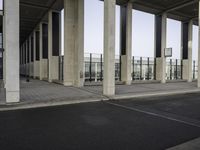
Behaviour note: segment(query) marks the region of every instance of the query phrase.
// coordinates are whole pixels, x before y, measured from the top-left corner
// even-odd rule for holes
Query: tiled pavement
[[[65,87],[65,86],[53,83],[49,83],[44,81],[34,80],[29,81],[31,82],[27,82],[23,80],[21,82],[21,101],[23,102],[30,101],[34,102],[41,101],[47,101],[54,100],[52,101],[61,100],[74,100],[91,99],[96,98],[100,99],[103,97],[96,94],[90,93],[92,92],[85,91],[81,89],[73,87]]]
[[[49,83],[45,81],[34,80],[30,80],[30,82],[26,82],[26,81],[22,79],[21,82],[21,92],[20,90],[21,103],[34,103],[41,102],[68,101],[72,101],[72,102],[76,100],[80,101],[100,100],[105,99],[107,98],[102,95],[102,87],[101,85],[95,86],[86,86],[82,88],[69,87],[65,87],[62,85],[57,84],[53,83]],[[127,97],[136,95],[140,94],[141,95],[149,94],[153,93],[156,94],[168,92],[173,92],[179,90],[179,93],[182,92],[189,90],[194,90],[198,91],[199,90],[196,86],[196,82],[189,83],[185,82],[178,82],[174,83],[168,83],[164,84],[156,83],[146,83],[140,84],[136,83],[129,86],[125,85],[116,85],[116,97],[126,95]],[[5,92],[1,87],[0,96],[0,104],[5,104]]]

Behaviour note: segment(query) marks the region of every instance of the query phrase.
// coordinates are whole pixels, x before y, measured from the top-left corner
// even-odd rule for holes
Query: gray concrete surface
[[[0,149],[5,150],[13,150],[17,149],[24,150],[82,150],[129,150],[164,150],[200,137],[200,127],[188,124],[186,120],[191,118],[200,121],[199,115],[200,113],[200,102],[199,100],[200,94],[183,94],[174,96],[162,97],[140,98],[127,100],[100,102],[90,103],[42,108],[23,110],[5,111],[0,113]],[[132,110],[109,104],[107,102],[119,104],[119,105],[131,107]],[[178,120],[173,115],[188,118],[184,121]],[[191,114],[194,117],[190,117]],[[167,117],[162,117],[164,115]]]
[[[166,149],[169,150],[200,150],[200,138],[196,138],[198,139],[195,139],[191,141],[185,143],[174,147],[172,148]]]
[[[126,99],[138,97],[147,97],[164,95],[168,95],[186,93],[200,92],[200,91],[196,86],[195,82],[191,83],[183,82],[172,83],[162,84],[158,83],[140,84],[133,84],[129,86],[127,85],[116,85],[116,95],[113,97],[106,97],[102,95],[102,86],[86,86],[81,88],[69,87],[65,87],[65,86],[53,83],[49,83],[44,81],[34,80],[31,79],[30,82],[26,82],[22,78],[20,90],[21,102],[17,104],[27,104],[26,108],[31,106],[28,106],[35,104],[34,108],[35,107],[53,105],[58,105],[74,103],[88,102],[93,101],[98,101],[112,99]],[[5,94],[4,89],[1,89],[0,94],[0,103],[1,105],[5,104]]]
[[[80,101],[84,99],[98,98],[101,99],[102,97],[96,94],[94,94],[90,92],[82,90],[78,88],[72,87],[66,87],[58,84],[50,83],[44,81],[34,80],[30,80],[30,82],[25,82],[25,80],[22,80],[21,83],[21,102],[28,102],[26,101],[33,102],[41,101],[58,100],[80,100]]]
[[[130,85],[116,85],[116,95],[133,94],[138,94],[157,93],[159,94],[159,92],[170,92],[184,90],[182,91],[189,90],[197,90],[196,82],[189,83],[187,82],[175,82],[173,83],[169,83],[163,84],[157,83],[139,84],[133,84],[129,86]],[[84,89],[88,89],[86,90],[91,91],[98,94],[102,94],[102,86],[85,86]]]

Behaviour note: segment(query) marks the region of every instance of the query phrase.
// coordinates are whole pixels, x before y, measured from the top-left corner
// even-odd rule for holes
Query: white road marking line
[[[194,123],[187,122],[179,119],[171,118],[173,117],[168,117],[164,115],[159,114],[147,111],[142,110],[135,108],[122,105],[106,101],[103,101],[106,103],[114,106],[123,108],[129,110],[130,110],[142,113],[149,115],[154,116],[165,119],[181,123],[192,126],[200,128],[200,125],[198,125]]]

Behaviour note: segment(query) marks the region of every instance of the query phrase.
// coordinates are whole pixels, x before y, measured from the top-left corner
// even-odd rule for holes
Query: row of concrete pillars
[[[21,70],[21,74],[28,74],[33,77],[38,78],[42,80],[46,78],[51,82],[59,78],[58,63],[61,46],[61,24],[60,13],[49,9],[48,16],[48,21],[39,23],[27,39],[19,46],[19,0],[15,0],[11,1],[5,1],[4,8],[5,15],[4,16],[4,47],[5,51],[4,56],[4,79],[6,91],[6,98],[7,102],[19,102],[20,98],[19,93],[20,93],[19,82],[19,68],[27,68],[25,73]],[[84,85],[84,6],[84,0],[64,0],[64,86],[73,86],[80,87]],[[104,62],[104,70],[103,74],[104,78],[103,83],[103,94],[107,96],[115,95],[115,16],[116,0],[104,0],[104,52],[103,56]],[[131,1],[124,6],[121,6],[121,64],[122,68],[121,73],[121,80],[127,84],[131,84],[132,76],[131,77],[132,45],[132,10],[133,6]],[[165,74],[166,72],[166,59],[165,55],[166,41],[166,31],[167,13],[163,13],[163,14],[155,16],[155,45],[156,69],[156,79],[164,83],[166,82]],[[183,71],[183,78],[188,80],[191,83],[192,79],[192,27],[193,23],[192,20],[186,23],[182,23],[182,45]],[[200,84],[200,72],[199,70],[198,81],[198,87]]]

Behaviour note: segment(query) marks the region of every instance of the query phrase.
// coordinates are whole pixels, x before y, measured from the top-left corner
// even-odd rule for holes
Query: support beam
[[[25,2],[20,2],[21,7],[22,6],[34,8],[38,9],[42,9],[46,10],[50,8],[46,6],[45,6],[32,3],[27,2],[29,3]]]
[[[48,14],[49,19],[48,22],[49,26],[48,31],[48,41],[49,47],[48,45],[49,63],[49,82],[52,82],[54,80],[59,80],[59,59],[61,44],[61,35],[60,31],[61,25],[61,17],[60,12],[53,12],[51,9]]]
[[[115,15],[116,4],[116,0],[104,0],[104,71],[103,90],[103,94],[107,96],[110,96],[115,95],[115,19],[116,13]]]
[[[5,61],[4,60],[5,73],[5,77],[4,79],[6,91],[6,102],[9,103],[18,102],[20,101],[20,97],[19,78],[19,0],[8,0],[4,1],[4,16],[3,20],[4,32],[4,36],[3,43],[5,51],[4,57]]]
[[[166,61],[164,49],[166,48],[166,43],[167,25],[167,15],[165,12],[164,14],[156,16],[155,17],[155,48],[156,66],[156,80],[162,81],[160,82],[162,83],[166,83],[166,76],[165,78],[166,72]]]
[[[183,2],[176,4],[170,8],[169,8],[164,11],[165,13],[177,10],[182,8],[193,4],[199,1],[197,0],[191,0],[193,1],[189,0],[187,2]]]
[[[121,36],[120,34],[121,40],[121,80],[126,83],[124,84],[130,85],[132,81],[131,71],[132,61],[132,3],[129,2],[127,5],[128,6],[121,6]]]
[[[181,44],[182,52],[182,57],[181,57],[183,60],[183,79],[189,81],[187,82],[192,82],[192,77],[193,79],[192,74],[192,45],[193,29],[193,20],[192,20],[188,23],[189,22],[185,23],[182,23],[182,40]]]
[[[64,25],[65,29],[64,34],[64,44],[64,73],[64,85],[67,86],[73,86],[80,87],[84,85],[84,77],[83,73],[84,67],[84,0],[64,0]]]

